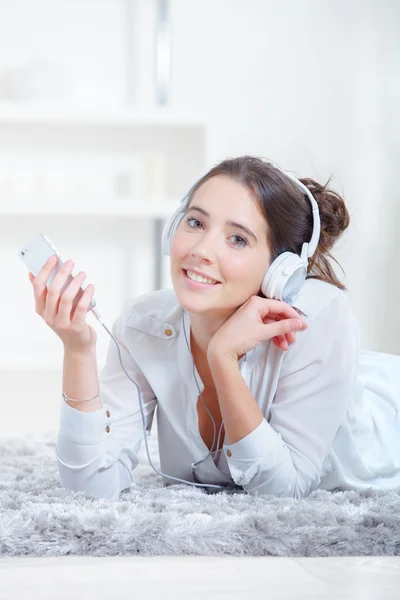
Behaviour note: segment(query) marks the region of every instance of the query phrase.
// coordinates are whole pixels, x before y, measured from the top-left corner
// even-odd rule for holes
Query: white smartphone
[[[46,284],[48,288],[57,273],[63,265],[64,262],[54,245],[45,234],[39,234],[38,236],[26,243],[23,247],[19,249],[18,253],[21,259],[32,273],[36,277],[43,266],[52,255],[56,255],[57,261],[51,272]],[[82,285],[74,299],[72,309],[75,310],[77,304],[82,296],[86,286]],[[67,287],[74,277],[73,271],[68,277],[65,284],[62,289],[60,295],[64,292]],[[92,298],[88,311],[92,310],[96,305],[96,301]]]

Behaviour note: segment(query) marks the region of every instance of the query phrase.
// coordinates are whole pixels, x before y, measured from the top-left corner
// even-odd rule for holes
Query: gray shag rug
[[[134,488],[122,493],[118,500],[92,499],[79,492],[68,491],[60,486],[55,453],[56,434],[0,440],[0,556],[54,556],[77,555],[104,556],[131,555],[151,556],[206,555],[301,557],[354,556],[400,556],[400,489],[388,492],[369,490],[361,492],[316,490],[308,498],[301,500],[272,497],[252,497],[245,492],[226,491],[210,494],[203,489],[181,484],[163,488],[160,476],[150,468],[143,443],[140,453],[140,463],[134,471],[136,483]],[[157,437],[153,434],[148,439],[150,452],[154,465],[159,469]]]

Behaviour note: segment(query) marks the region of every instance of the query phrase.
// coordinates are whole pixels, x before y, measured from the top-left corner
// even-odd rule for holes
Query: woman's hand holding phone
[[[73,261],[67,261],[57,273],[47,289],[46,284],[53,269],[57,262],[57,258],[54,254],[46,262],[35,278],[29,271],[29,278],[33,286],[35,301],[35,310],[44,320],[47,325],[55,332],[62,341],[65,349],[74,354],[84,354],[95,349],[97,338],[96,330],[86,323],[85,319],[94,294],[94,286],[89,284],[83,292],[79,289],[87,275],[83,272],[79,272],[71,281],[61,295],[61,291],[70,275],[74,265]],[[76,296],[81,294],[79,301],[74,303]],[[76,304],[74,311],[72,305]]]

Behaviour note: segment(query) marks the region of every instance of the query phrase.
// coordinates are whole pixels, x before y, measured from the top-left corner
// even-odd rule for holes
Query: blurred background
[[[345,197],[352,223],[332,252],[346,273],[332,263],[337,274],[345,284],[359,325],[362,348],[400,354],[400,319],[397,306],[400,289],[400,181],[398,175],[400,152],[400,3],[396,0],[63,0],[0,0],[0,250],[1,272],[0,396],[3,410],[0,431],[2,438],[57,430],[61,398],[63,349],[61,341],[35,312],[32,285],[17,251],[40,233],[47,234],[65,261],[70,257],[76,262],[74,272],[86,271],[85,285],[94,283],[98,311],[110,328],[128,298],[170,285],[168,257],[161,256],[161,228],[195,178],[222,158],[247,154],[261,156],[302,177],[310,176],[324,183],[332,176],[331,186]],[[98,364],[103,367],[110,338],[91,313],[87,321],[98,330]]]

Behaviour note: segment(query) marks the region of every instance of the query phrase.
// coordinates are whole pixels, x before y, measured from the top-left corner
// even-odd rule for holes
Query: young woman
[[[173,289],[157,290],[128,301],[114,323],[106,363],[98,378],[96,356],[96,331],[84,321],[95,288],[88,286],[73,314],[71,305],[85,275],[80,272],[60,297],[60,292],[72,267],[61,269],[46,292],[46,282],[53,265],[47,263],[33,281],[36,310],[64,343],[63,398],[57,447],[57,458],[62,485],[97,497],[118,498],[121,491],[132,486],[145,425],[150,432],[156,407],[160,465],[164,486],[183,482],[203,485],[206,492],[232,487],[255,495],[303,498],[316,489],[386,489],[400,486],[400,356],[360,350],[358,328],[343,284],[337,278],[328,260],[334,243],[349,225],[349,215],[341,196],[310,179],[297,180],[262,159],[246,156],[227,160],[214,167],[193,186],[165,232]]]

